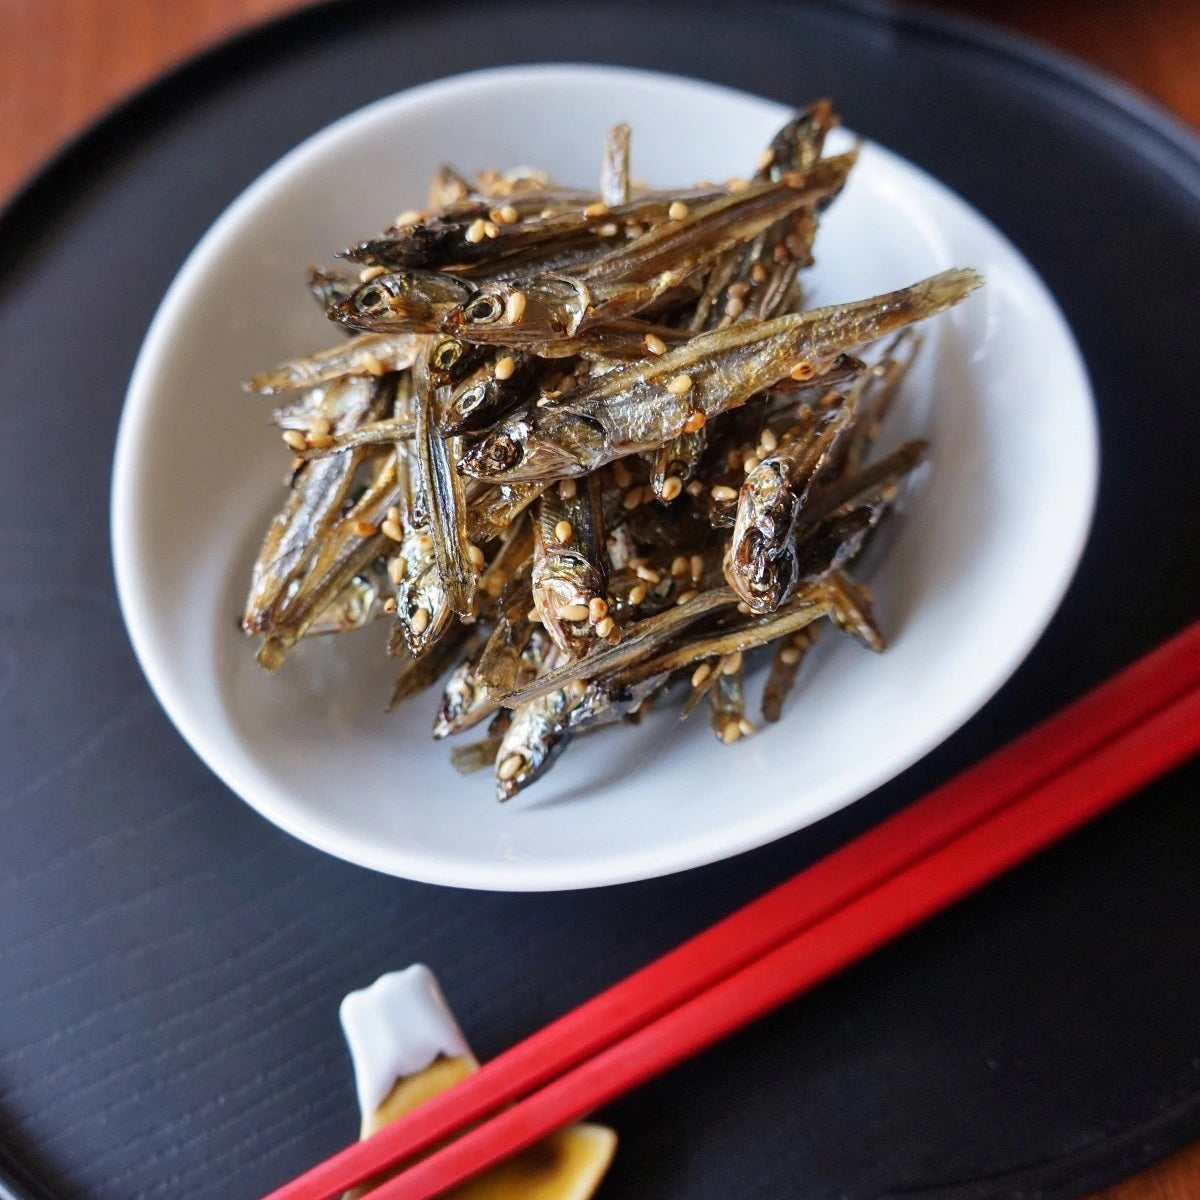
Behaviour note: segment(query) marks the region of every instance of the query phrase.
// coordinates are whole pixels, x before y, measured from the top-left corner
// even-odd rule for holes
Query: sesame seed
[[[673,220],[682,220],[688,216],[690,210],[687,204],[681,201],[677,200],[670,204],[668,208],[668,217]]]
[[[427,534],[421,534],[416,540],[416,546],[419,551],[423,553],[430,553],[433,549],[433,540],[431,536]]]
[[[526,760],[521,754],[515,753],[506,757],[499,765],[497,769],[497,775],[500,780],[506,782],[511,780],[524,768]]]
[[[564,545],[569,545],[572,540],[574,531],[571,522],[565,519],[557,522],[554,530],[555,536],[558,542]]]
[[[739,719],[737,723],[739,731],[742,735],[748,737],[753,735],[756,731],[754,724],[744,717]]]
[[[792,256],[798,260],[805,260],[808,256],[808,247],[805,241],[793,233],[785,238],[784,244]]]
[[[380,527],[382,532],[391,540],[398,542],[402,541],[404,536],[403,531],[398,523],[390,519],[386,519]]]
[[[574,478],[568,478],[560,481],[558,487],[560,497],[565,501],[569,501],[576,498],[578,490],[577,483]]]
[[[606,616],[595,623],[596,633],[603,638],[609,638],[617,628],[615,622],[612,617]]]
[[[388,575],[392,583],[398,585],[403,581],[407,572],[407,560],[402,556],[397,556],[388,561]]]
[[[499,226],[493,221],[486,222],[484,227],[486,237],[492,239],[499,236]]]
[[[698,498],[704,493],[705,489],[704,484],[698,480],[692,480],[686,486],[687,493],[693,498]]]
[[[623,635],[621,626],[614,621],[601,636],[611,645],[616,645],[621,642]],[[612,620],[610,618],[605,620]]]
[[[396,228],[402,228],[406,226],[415,224],[421,221],[423,214],[417,210],[410,209],[402,212],[396,217],[393,223]]]
[[[331,434],[327,433],[322,434],[316,433],[311,433],[308,438],[308,446],[315,449],[326,449],[336,444],[336,440]]]
[[[727,293],[730,297],[742,300],[745,300],[751,289],[750,284],[744,281],[738,281],[729,285],[727,289]]]
[[[635,572],[638,577],[644,581],[652,585],[656,585],[661,582],[661,573],[656,569],[644,564],[638,564],[635,568]]]
[[[397,609],[397,600],[393,597],[390,596],[385,598],[382,604],[382,608],[385,613],[390,614],[395,613]]]
[[[738,720],[735,718],[728,721],[723,727],[720,733],[720,737],[723,743],[729,745],[737,741],[741,736]]]
[[[630,591],[628,598],[631,604],[638,605],[644,602],[648,594],[648,589],[644,583],[638,583]]]
[[[673,576],[686,576],[689,572],[689,559],[683,555],[679,555],[674,558],[671,564],[670,571]]]
[[[526,619],[531,622],[541,622],[541,611],[535,606],[526,613]]]
[[[431,614],[429,610],[423,607],[418,607],[413,613],[410,621],[410,625],[413,633],[418,636],[424,633],[428,629],[431,618]]]
[[[725,316],[735,318],[740,317],[746,310],[746,302],[737,296],[731,296],[725,302]]]
[[[673,377],[667,384],[667,391],[674,395],[683,395],[690,391],[693,385],[691,377],[686,374],[680,374]]]
[[[702,410],[695,410],[689,414],[684,423],[682,429],[683,433],[692,433],[697,432],[705,426],[707,420],[706,415]]]
[[[743,456],[740,450],[733,448],[727,452],[725,460],[726,468],[731,471],[738,471],[742,469]]]
[[[799,649],[793,646],[785,646],[779,653],[779,660],[783,665],[790,666],[794,666],[799,663],[801,657],[801,653]]]
[[[710,493],[714,501],[721,502],[728,502],[736,500],[738,494],[735,489],[726,485],[714,485],[711,489]]]
[[[693,582],[698,584],[702,578],[705,564],[703,556],[699,554],[693,554],[689,559],[690,574]]]
[[[736,194],[746,192],[751,186],[748,180],[740,177],[732,177],[727,182],[727,187],[730,192]]]
[[[741,615],[749,615],[751,611],[750,606],[743,601],[738,601],[737,610]]]
[[[599,218],[607,215],[611,212],[608,205],[601,201],[597,201],[586,206],[584,210],[584,216],[587,218]]]
[[[743,466],[744,472],[748,474],[758,467],[760,460],[756,455],[750,454],[744,459]]]
[[[586,621],[589,616],[589,610],[587,605],[583,604],[570,604],[558,608],[557,615],[562,620],[573,622],[577,622]]]
[[[308,448],[308,441],[304,434],[297,430],[285,430],[282,435],[282,439],[289,448],[296,451],[302,451]]]
[[[588,604],[588,617],[591,622],[597,625],[607,617],[608,613],[608,603],[601,597],[593,597]]]
[[[710,663],[705,662],[698,665],[691,677],[691,685],[693,689],[699,688],[708,680],[712,673],[712,667]]]
[[[360,283],[364,284],[382,275],[388,274],[385,267],[378,265],[373,265],[362,269],[358,276]]]
[[[765,266],[761,263],[755,263],[750,270],[750,276],[753,281],[758,284],[764,283],[768,278],[768,272]]]
[[[373,537],[379,532],[379,527],[373,523],[363,520],[355,521],[354,530],[357,535],[364,538]]]
[[[803,361],[796,364],[789,373],[791,379],[798,381],[804,381],[812,378],[814,371],[813,363]]]
[[[624,510],[631,511],[640,505],[642,497],[642,491],[641,487],[632,487],[625,494],[622,502]]]
[[[467,557],[472,566],[477,570],[482,569],[486,561],[485,556],[481,548],[469,541],[466,546],[466,551]]]
[[[495,378],[502,381],[509,379],[513,374],[516,368],[515,359],[510,355],[506,355],[497,361],[494,367],[493,372]]]
[[[778,441],[776,436],[770,428],[764,428],[760,435],[759,443],[761,448],[768,454],[774,452],[778,446]]]
[[[735,674],[741,669],[743,661],[743,656],[741,651],[735,651],[725,657],[721,665],[721,673],[728,676]]]
[[[623,489],[628,487],[632,481],[632,477],[627,466],[622,460],[618,459],[612,463],[612,468],[614,479],[618,486]]]
[[[472,222],[468,227],[464,235],[467,242],[474,244],[481,242],[486,237],[486,223],[481,217]]]
[[[327,417],[319,415],[312,420],[309,432],[318,436],[322,436],[329,435],[332,431],[332,424]]]
[[[670,502],[676,499],[682,492],[683,486],[682,481],[679,476],[672,475],[663,480],[661,491],[661,499],[665,502]]]
[[[613,222],[606,222],[597,228],[597,234],[604,237],[614,237],[619,231],[619,227],[617,223]]]
[[[647,354],[666,354],[667,350],[667,343],[662,340],[656,333],[647,333],[645,342]]]
[[[676,604],[681,606],[686,604],[697,598],[699,592],[695,589],[689,589],[679,594],[676,600]]]
[[[526,295],[520,291],[514,291],[508,298],[505,310],[506,321],[510,324],[519,324],[523,317],[526,307]]]
[[[756,169],[759,171],[765,171],[773,164],[775,157],[773,152],[770,148],[766,148],[761,151],[756,160]]]

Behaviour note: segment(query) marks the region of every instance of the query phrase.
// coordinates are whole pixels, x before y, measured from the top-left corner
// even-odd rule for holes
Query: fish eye
[[[472,299],[463,310],[463,315],[466,321],[473,324],[486,324],[496,321],[504,310],[501,300],[496,295],[483,295]]]
[[[450,368],[458,361],[462,354],[462,345],[452,340],[441,342],[435,349],[433,360],[435,366],[443,371]]]
[[[489,465],[498,470],[508,470],[514,467],[522,460],[522,449],[512,438],[505,434],[494,435],[490,440],[487,448],[486,455]]]
[[[357,307],[362,311],[372,314],[380,313],[387,308],[387,298],[382,289],[377,286],[372,286],[361,292],[356,299]]]
[[[476,384],[461,395],[458,404],[459,409],[466,414],[472,413],[483,404],[486,398],[486,390],[484,384]]]

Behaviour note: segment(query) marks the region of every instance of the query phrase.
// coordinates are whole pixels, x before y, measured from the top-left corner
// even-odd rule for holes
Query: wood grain
[[[164,69],[238,31],[304,5],[300,0],[0,0],[0,157],[0,197],[6,197],[66,139]],[[1196,0],[1147,0],[1132,6],[1125,0],[942,0],[934,6],[988,19],[1015,31],[1041,39],[1078,56],[1142,89],[1193,126],[1200,127],[1200,8]],[[1096,1195],[1090,1200],[1195,1200],[1200,1194],[1200,1147],[1197,1143],[1132,1179]]]

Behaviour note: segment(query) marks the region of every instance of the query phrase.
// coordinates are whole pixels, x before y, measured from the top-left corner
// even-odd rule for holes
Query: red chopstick
[[[471,1125],[689,1001],[966,832],[1038,784],[1070,767],[1200,683],[1200,627],[1197,623],[1031,731],[846,846],[548,1026],[484,1066],[475,1075],[364,1142],[354,1144],[273,1193],[267,1200],[329,1200]]]
[[[623,1039],[375,1189],[372,1200],[429,1200],[673,1066],[833,975],[1038,852],[1192,755],[1200,746],[1200,690],[1198,686],[1129,731],[825,919],[656,1021]]]

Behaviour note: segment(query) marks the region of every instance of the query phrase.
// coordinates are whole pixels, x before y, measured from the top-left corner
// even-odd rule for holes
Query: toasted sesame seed
[[[682,492],[683,486],[682,481],[679,476],[672,475],[663,480],[661,491],[661,499],[665,502],[670,502],[676,499]]]
[[[690,210],[687,204],[682,201],[676,200],[669,205],[668,210],[668,217],[673,220],[682,220],[689,215]]]
[[[693,433],[698,431],[705,426],[707,420],[705,412],[697,409],[690,413],[684,422],[682,429],[683,433]]]
[[[727,293],[730,297],[738,299],[745,300],[751,290],[751,285],[744,281],[738,281],[729,285],[727,289]]]
[[[630,603],[636,605],[643,603],[647,597],[648,593],[648,589],[644,583],[638,583],[630,591],[628,597]]]
[[[406,226],[418,223],[422,220],[423,215],[419,210],[409,209],[402,212],[395,218],[393,225],[397,228],[402,228]]]
[[[673,559],[670,569],[670,573],[674,576],[686,576],[689,572],[689,560],[687,556],[679,555]]]
[[[613,476],[616,483],[620,488],[627,488],[632,481],[632,477],[627,466],[622,460],[619,459],[613,462],[612,467]]]
[[[622,502],[624,510],[631,511],[640,505],[642,498],[642,490],[640,486],[630,488],[625,494]]]
[[[808,246],[805,240],[794,234],[791,234],[785,238],[784,244],[789,252],[795,259],[803,261],[808,257]]]
[[[745,192],[751,187],[750,182],[744,178],[740,177],[731,177],[727,182],[726,186],[730,192],[736,194]]]
[[[597,201],[586,206],[584,210],[584,216],[588,218],[597,218],[605,216],[610,213],[610,209],[608,205],[601,201]]]
[[[511,781],[525,766],[526,762],[525,757],[518,753],[513,753],[504,759],[497,768],[497,777],[504,782]]]
[[[667,391],[674,395],[681,395],[685,394],[691,390],[693,385],[691,377],[686,374],[680,374],[673,377],[667,384]]]
[[[745,300],[735,296],[730,296],[725,305],[724,311],[726,316],[735,319],[741,315],[745,309]]]
[[[698,584],[703,577],[705,563],[702,555],[698,554],[694,554],[690,557],[689,564],[691,577],[694,583]]]
[[[393,505],[387,510],[386,519],[395,522],[399,524],[401,520],[401,513],[398,506]]]
[[[596,231],[598,235],[605,237],[614,237],[619,231],[619,227],[617,223],[613,222],[606,222],[599,226]]]
[[[770,428],[764,428],[761,432],[759,440],[760,447],[768,454],[774,452],[778,446],[778,441],[776,436]]]
[[[359,520],[355,522],[354,529],[357,535],[364,538],[372,537],[379,533],[379,526],[364,520]]]
[[[505,315],[506,321],[510,324],[519,324],[524,315],[527,301],[524,293],[520,291],[513,291],[506,302]]]
[[[738,601],[737,610],[741,615],[749,615],[751,611],[750,606],[743,601]]]
[[[394,597],[388,596],[384,600],[382,604],[382,608],[385,613],[390,614],[395,613],[397,609],[397,602]]]
[[[686,604],[697,598],[699,594],[696,589],[689,589],[677,595],[676,604],[681,606]]]
[[[392,583],[398,585],[403,581],[407,572],[407,561],[402,555],[398,555],[389,560],[388,565],[388,575]]]
[[[481,570],[484,566],[486,561],[484,553],[480,547],[469,541],[466,546],[466,554],[469,561],[476,570]]]
[[[814,371],[813,363],[803,361],[796,364],[789,373],[790,377],[794,380],[799,381],[804,381],[812,378]]]
[[[721,666],[721,670],[723,674],[728,676],[736,673],[741,669],[743,661],[743,655],[741,651],[734,651],[723,659]]]
[[[748,737],[753,735],[756,731],[756,726],[746,718],[744,717],[739,719],[737,723],[739,731],[743,736]]]
[[[482,218],[478,218],[470,224],[465,232],[465,239],[470,243],[476,244],[484,240],[486,233],[486,223]]]
[[[433,550],[433,540],[431,536],[427,534],[421,534],[416,540],[416,546],[419,551],[423,553],[428,553]]]
[[[492,239],[499,236],[499,226],[493,221],[489,221],[485,223],[485,234],[487,238]]]
[[[568,545],[572,541],[574,530],[571,522],[565,519],[559,521],[556,525],[554,530],[555,536],[558,542],[564,545]]]
[[[390,519],[386,519],[380,527],[382,532],[390,539],[394,541],[399,542],[403,540],[404,535],[403,531],[398,523]]]
[[[712,486],[710,493],[714,501],[721,502],[728,502],[736,500],[738,493],[734,488],[721,484]]]
[[[595,626],[597,635],[603,638],[609,638],[616,628],[616,623],[611,616],[606,616],[595,622]]]
[[[285,430],[282,435],[282,439],[289,448],[296,451],[302,451],[308,448],[308,440],[304,434],[297,430]]]
[[[712,673],[712,665],[706,662],[702,662],[699,666],[697,666],[691,677],[691,685],[693,689],[699,688],[708,680]]]
[[[733,718],[726,723],[721,730],[720,735],[722,742],[728,745],[737,741],[742,736],[737,718]]]
[[[505,355],[497,361],[493,369],[493,373],[495,378],[502,381],[509,379],[514,373],[516,365],[515,360],[511,355]]]
[[[753,281],[758,284],[764,283],[768,278],[768,272],[765,266],[761,263],[755,263],[750,270],[750,276]]]
[[[665,353],[667,349],[666,343],[661,338],[654,334],[647,334],[644,340],[644,344],[646,349],[649,353],[657,356]]]
[[[608,606],[607,601],[603,598],[598,596],[591,598],[588,604],[588,618],[593,624],[597,624],[605,619],[608,613]]]
[[[568,604],[557,609],[557,616],[563,620],[573,622],[579,622],[586,621],[589,616],[589,610],[587,604]]]
[[[634,223],[626,226],[625,231],[626,236],[631,240],[635,240],[640,237],[645,233],[645,228],[640,224]]]
[[[565,501],[572,500],[576,498],[578,491],[577,481],[573,478],[568,478],[560,481],[558,487],[560,497]]]
[[[658,570],[640,562],[634,569],[637,576],[644,581],[652,585],[656,585],[660,583],[662,578],[661,574]]]
[[[687,493],[693,498],[699,498],[705,492],[705,486],[700,480],[692,480],[686,486]]]
[[[332,424],[328,417],[319,415],[312,420],[310,428],[310,433],[319,436],[329,435],[332,431]]]
[[[750,474],[759,464],[760,460],[756,455],[752,454],[746,456],[743,462],[743,469],[745,473]]]
[[[308,437],[308,446],[314,449],[326,449],[335,445],[337,440],[329,433],[321,434],[317,433],[311,433]]]
[[[541,612],[535,605],[526,613],[526,619],[532,622],[540,622],[542,618]]]
[[[783,665],[792,666],[798,664],[801,658],[801,653],[799,649],[793,646],[785,646],[779,653],[779,660]]]
[[[378,265],[373,265],[364,268],[360,271],[358,276],[360,283],[364,284],[382,275],[388,274],[385,267]]]
[[[755,165],[758,171],[765,171],[774,163],[775,157],[774,152],[769,148],[764,148],[757,157]]]
[[[725,460],[726,468],[731,471],[739,471],[742,469],[743,457],[742,451],[736,448],[732,448],[727,452]]]
[[[429,610],[423,607],[418,607],[413,613],[410,621],[410,625],[413,633],[419,636],[425,632],[429,626],[431,618],[431,614]]]

